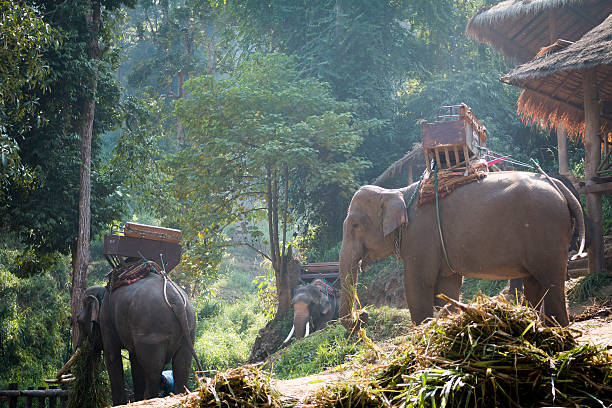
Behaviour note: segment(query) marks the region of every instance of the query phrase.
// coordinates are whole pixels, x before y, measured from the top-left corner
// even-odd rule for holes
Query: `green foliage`
[[[462,297],[464,301],[471,301],[480,292],[485,295],[490,297],[498,295],[503,290],[507,284],[509,280],[490,280],[466,277],[465,276],[463,285],[461,289]]]
[[[376,343],[390,340],[398,337],[407,335],[415,327],[411,320],[410,313],[407,309],[398,309],[386,306],[378,308],[368,308],[369,316],[369,320],[365,328],[368,337]]]
[[[87,339],[80,347],[81,351],[72,369],[75,379],[70,385],[69,389],[68,408],[102,408],[107,407],[111,404],[110,391],[110,383],[108,374],[104,366],[101,352],[95,352]]]
[[[4,250],[1,252],[0,277],[0,366],[4,368],[0,373],[0,384],[11,382],[19,382],[22,387],[39,385],[42,379],[52,377],[69,355],[70,341],[68,322],[69,310],[68,311],[69,297],[67,287],[62,285],[66,278],[59,282],[54,279],[48,269],[34,274],[22,274],[29,277],[20,278],[9,270],[19,270],[16,257],[19,253]],[[69,263],[65,262],[54,266],[64,275]],[[59,271],[52,271],[55,276]]]
[[[172,168],[170,192],[180,204],[179,211],[184,237],[192,243],[192,261],[200,270],[213,268],[219,261],[225,244],[224,231],[232,222],[240,221],[248,238],[257,240],[263,235],[252,226],[265,219],[269,225],[270,253],[275,271],[279,266],[273,252],[279,253],[280,239],[279,224],[290,223],[297,205],[316,208],[318,201],[312,199],[310,193],[322,185],[333,186],[336,195],[347,195],[356,186],[355,173],[366,164],[353,154],[368,124],[357,120],[350,114],[351,104],[336,101],[325,84],[300,76],[293,59],[281,54],[256,54],[240,65],[230,77],[218,80],[210,75],[196,77],[185,83],[191,98],[175,101],[177,114],[182,120],[186,131],[184,148],[175,154],[170,164]],[[289,201],[285,210],[282,198]],[[295,176],[301,184],[294,187]]]
[[[198,308],[198,325],[195,345],[195,349],[205,371],[223,370],[243,364],[247,361],[254,341],[259,329],[265,325],[266,319],[259,301],[256,296],[249,296],[231,303],[212,303],[205,301]]]
[[[598,291],[602,288],[612,285],[612,274],[606,272],[590,275],[582,277],[575,285],[568,289],[567,294],[568,300],[571,302],[582,302],[590,299],[597,300],[600,295]]]
[[[297,340],[293,340],[289,347],[280,351],[278,357],[274,359],[273,371],[279,379],[287,379],[300,377],[321,372],[326,368],[334,367],[343,363],[352,355],[356,353],[358,349],[353,340],[349,339],[348,332],[342,325],[336,324],[314,333],[305,339]]]
[[[21,2],[2,0],[0,4],[0,81],[0,186],[4,187],[6,183],[27,175],[26,168],[21,162],[18,142],[29,129],[31,123],[40,120],[36,91],[48,91],[49,85],[46,79],[50,73],[43,54],[50,47],[57,46],[61,38],[60,34],[44,21],[37,10]]]

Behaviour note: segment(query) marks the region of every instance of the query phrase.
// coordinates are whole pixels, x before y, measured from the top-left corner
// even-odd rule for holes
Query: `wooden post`
[[[559,174],[565,175],[569,175],[568,157],[567,152],[567,132],[564,127],[559,127],[556,131],[557,136],[558,154],[558,167]]]
[[[32,408],[32,400],[33,400],[32,396],[28,395],[27,397],[26,395],[25,408]],[[33,387],[28,387],[28,390],[32,390],[35,388]]]
[[[596,183],[593,179],[600,163],[601,155],[600,113],[596,80],[596,72],[594,68],[590,68],[583,71],[583,85],[585,120],[585,135],[584,139],[585,149],[585,163],[584,167],[585,175],[585,183],[587,187]],[[591,220],[593,229],[591,245],[588,251],[588,268],[590,274],[599,273],[603,271],[603,262],[604,258],[603,245],[602,193],[588,193],[586,196],[586,211]]]
[[[10,396],[9,399],[8,404],[9,408],[17,408],[17,403],[18,397],[16,396]],[[9,386],[9,390],[18,390],[18,383],[10,383]]]
[[[410,165],[408,167],[408,185],[412,184],[414,179],[413,178],[413,167],[414,166]]]
[[[45,408],[46,397],[43,395],[42,395],[38,397],[38,408]],[[46,390],[46,388],[44,387],[40,387],[37,389],[42,390]]]
[[[58,397],[56,396],[50,396],[49,399],[49,408],[57,408],[57,403]],[[59,387],[55,386],[50,386],[49,389],[56,389]]]

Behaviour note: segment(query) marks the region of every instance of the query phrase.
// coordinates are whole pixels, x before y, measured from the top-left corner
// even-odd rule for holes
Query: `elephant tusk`
[[[309,321],[308,323],[307,321],[306,325],[306,329],[305,336],[303,337],[308,337],[308,336],[310,333]]]
[[[60,379],[65,372],[73,365],[76,360],[76,359],[81,352],[81,348],[79,346],[68,361],[58,372],[56,376],[57,379]]]
[[[293,335],[295,330],[295,326],[293,325],[291,330],[289,334],[285,340],[284,340],[283,344],[288,342]]]

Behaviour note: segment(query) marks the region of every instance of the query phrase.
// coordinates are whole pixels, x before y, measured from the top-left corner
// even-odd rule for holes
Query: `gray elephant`
[[[151,273],[145,277],[131,284],[119,287],[110,291],[105,287],[95,286],[86,290],[83,306],[77,320],[83,334],[87,336],[96,349],[104,351],[104,357],[110,380],[113,405],[127,404],[121,349],[129,350],[135,399],[138,400],[158,397],[160,390],[160,379],[164,365],[171,361],[174,379],[174,393],[184,393],[190,372],[192,356],[196,357],[193,347],[196,327],[194,310],[186,294],[179,288],[156,273]]]
[[[359,269],[372,260],[383,258],[396,254],[404,263],[404,290],[413,321],[419,323],[433,315],[434,306],[441,306],[445,303],[435,296],[440,293],[458,299],[463,276],[500,280],[504,279],[523,278],[525,298],[534,306],[543,302],[543,312],[563,326],[569,324],[565,301],[564,288],[567,264],[567,254],[575,219],[582,243],[584,243],[584,222],[580,204],[562,183],[555,180],[551,181],[539,174],[523,172],[495,172],[480,181],[462,186],[438,203],[442,229],[438,229],[435,203],[406,207],[417,187],[417,183],[401,189],[386,189],[374,186],[364,186],[353,195],[343,227],[343,239],[340,254],[340,277],[342,286],[341,319],[346,326],[353,324],[349,316],[353,305],[351,289],[357,282]],[[446,259],[442,246],[441,233],[446,247]]]
[[[310,323],[311,319],[313,327],[312,331],[316,331],[324,328],[326,324],[333,320],[337,320],[339,303],[337,297],[337,291],[331,286],[318,279],[312,283],[300,286],[295,289],[294,295],[292,301],[294,312],[293,326],[288,336],[284,342],[286,343],[294,334],[299,339],[308,336],[310,332]]]

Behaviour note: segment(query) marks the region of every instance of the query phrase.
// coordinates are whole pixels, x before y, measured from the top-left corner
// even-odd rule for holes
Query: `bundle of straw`
[[[81,352],[79,354],[72,369],[75,380],[71,382],[69,388],[70,392],[67,404],[68,408],[102,408],[110,406],[110,382],[102,360],[100,351],[96,351],[86,339],[80,347]]]
[[[254,366],[248,365],[217,374],[213,379],[207,378],[199,381],[199,387],[198,391],[191,401],[182,406],[195,408],[222,407],[238,408],[247,407],[266,407],[277,408],[282,406],[280,395],[272,386],[268,375]]]
[[[369,406],[404,407],[476,407],[480,406],[513,407],[546,406],[550,405],[604,407],[612,404],[612,357],[603,348],[587,345],[578,347],[570,329],[545,326],[536,312],[525,306],[512,304],[504,299],[479,298],[475,304],[467,305],[455,302],[459,312],[423,325],[414,342],[405,345],[378,369],[378,375],[360,380],[347,387],[329,389],[314,397],[312,404],[329,407]]]

